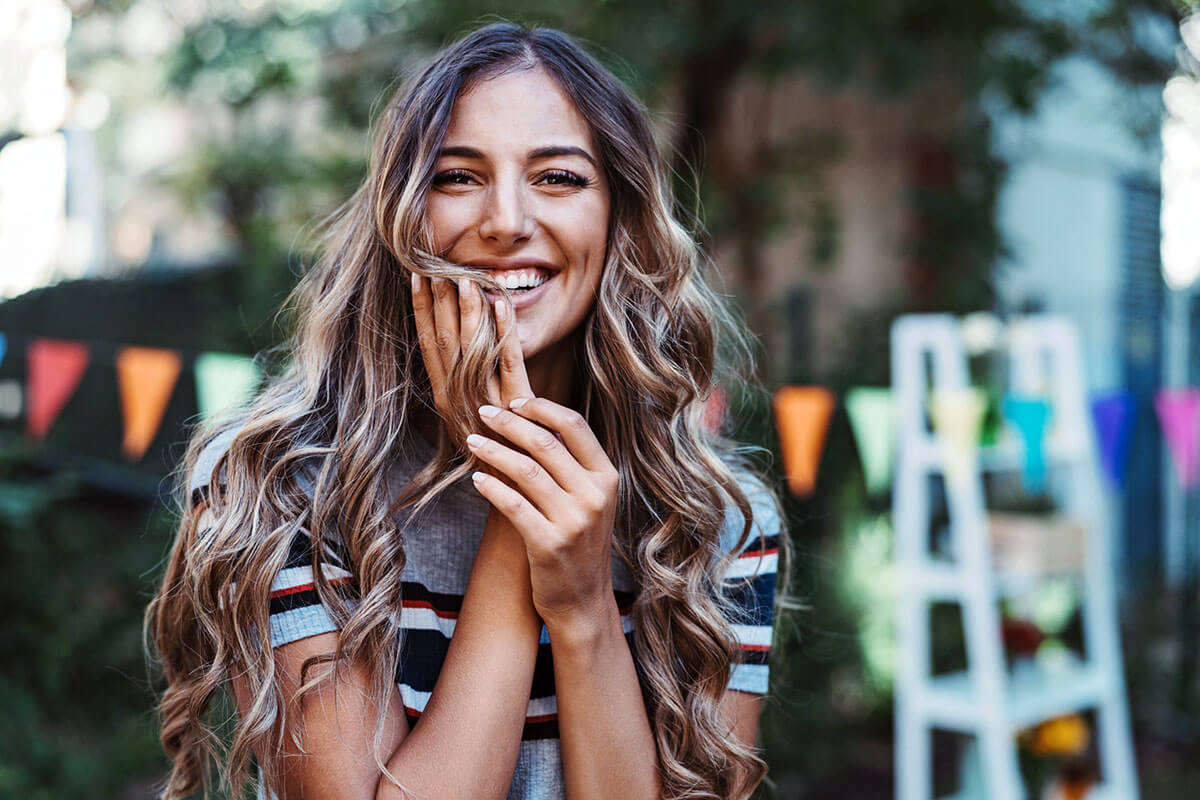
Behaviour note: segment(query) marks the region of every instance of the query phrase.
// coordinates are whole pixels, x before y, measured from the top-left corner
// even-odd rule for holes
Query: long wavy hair
[[[478,81],[504,71],[540,68],[557,80],[590,126],[612,195],[607,254],[596,303],[574,338],[581,376],[574,396],[622,477],[614,545],[637,581],[634,649],[658,752],[664,798],[726,798],[747,793],[765,776],[766,764],[728,732],[718,709],[733,665],[740,657],[720,580],[730,558],[719,541],[727,508],[736,507],[745,519],[739,547],[750,537],[753,512],[736,471],[746,468],[736,446],[706,425],[704,405],[718,384],[744,381],[751,355],[745,331],[702,277],[707,263],[689,231],[676,218],[669,176],[644,107],[601,65],[569,37],[553,30],[494,23],[446,48],[398,91],[378,120],[367,176],[355,195],[330,219],[320,262],[301,279],[291,299],[296,322],[287,364],[243,413],[195,430],[179,472],[181,521],[160,589],[147,609],[147,631],[166,677],[160,704],[161,741],[173,765],[162,797],[169,800],[212,788],[213,770],[231,790],[245,785],[252,754],[269,786],[279,785],[285,718],[319,679],[307,679],[293,697],[283,697],[267,637],[270,588],[300,530],[312,537],[316,590],[340,627],[337,650],[304,664],[344,665],[352,660],[371,665],[371,690],[379,709],[394,689],[401,636],[399,614],[407,521],[475,467],[461,448],[500,352],[490,318],[448,378],[457,405],[439,422],[436,455],[399,494],[389,491],[386,475],[415,419],[434,413],[429,381],[417,346],[409,274],[471,277],[495,293],[504,291],[482,272],[447,262],[434,253],[424,211],[435,164],[456,98]],[[237,431],[212,468],[208,497],[194,504],[185,489],[206,444],[231,427]],[[217,700],[233,675],[244,681],[250,696],[235,720],[221,720]],[[350,561],[356,584],[352,599],[329,583],[321,566],[337,552]],[[395,783],[384,767],[382,715],[375,732],[376,764]]]

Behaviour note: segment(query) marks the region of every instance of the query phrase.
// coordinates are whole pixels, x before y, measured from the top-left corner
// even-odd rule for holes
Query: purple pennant
[[[1104,471],[1109,480],[1118,488],[1124,485],[1129,446],[1132,429],[1131,423],[1135,416],[1136,399],[1130,392],[1116,392],[1095,397],[1092,403],[1092,413]]]
[[[1176,476],[1182,488],[1189,489],[1195,486],[1200,475],[1200,418],[1200,389],[1190,388],[1163,389],[1158,392],[1155,402],[1156,411],[1176,469]]]

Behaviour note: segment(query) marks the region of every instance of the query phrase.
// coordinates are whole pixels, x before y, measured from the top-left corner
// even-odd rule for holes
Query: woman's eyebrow
[[[596,161],[588,152],[577,146],[558,145],[542,147],[529,151],[526,158],[533,160],[559,156],[575,155],[585,158],[594,168],[598,168]],[[464,146],[448,146],[440,149],[438,157],[458,157],[481,160],[485,158],[483,153],[475,148]]]
[[[591,163],[594,168],[598,168],[595,159],[587,152],[581,148],[574,146],[549,146],[532,150],[527,154],[530,160],[559,156],[574,155],[581,156]]]

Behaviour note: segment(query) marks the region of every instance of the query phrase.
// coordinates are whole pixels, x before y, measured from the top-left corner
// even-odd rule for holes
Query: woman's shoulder
[[[745,464],[729,464],[739,486],[749,502],[751,518],[751,531],[745,542],[740,542],[745,525],[745,518],[741,509],[731,501],[727,504],[721,535],[721,549],[723,553],[738,551],[757,550],[763,540],[776,540],[780,534],[783,526],[776,494],[771,488],[764,477]]]
[[[207,496],[213,480],[218,481],[218,485],[225,485],[225,469],[223,463],[219,475],[213,476],[214,468],[231,445],[240,430],[240,425],[230,425],[204,435],[209,439],[202,446],[188,475],[187,494],[193,506],[201,499]]]

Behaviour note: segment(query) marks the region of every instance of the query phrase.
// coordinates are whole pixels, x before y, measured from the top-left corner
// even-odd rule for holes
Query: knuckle
[[[534,437],[533,446],[540,451],[547,452],[556,449],[559,445],[557,438],[546,430]]]
[[[439,350],[447,351],[451,349],[453,345],[452,337],[442,331],[435,336],[436,344]]]
[[[567,415],[565,421],[568,427],[578,430],[588,429],[588,424],[586,418],[576,410],[570,410]]]
[[[520,469],[520,476],[530,481],[533,481],[539,478],[542,471],[541,467],[535,462],[530,461],[523,464]]]
[[[517,496],[505,496],[501,501],[501,509],[511,515],[517,515],[523,508],[523,504],[521,499]]]

